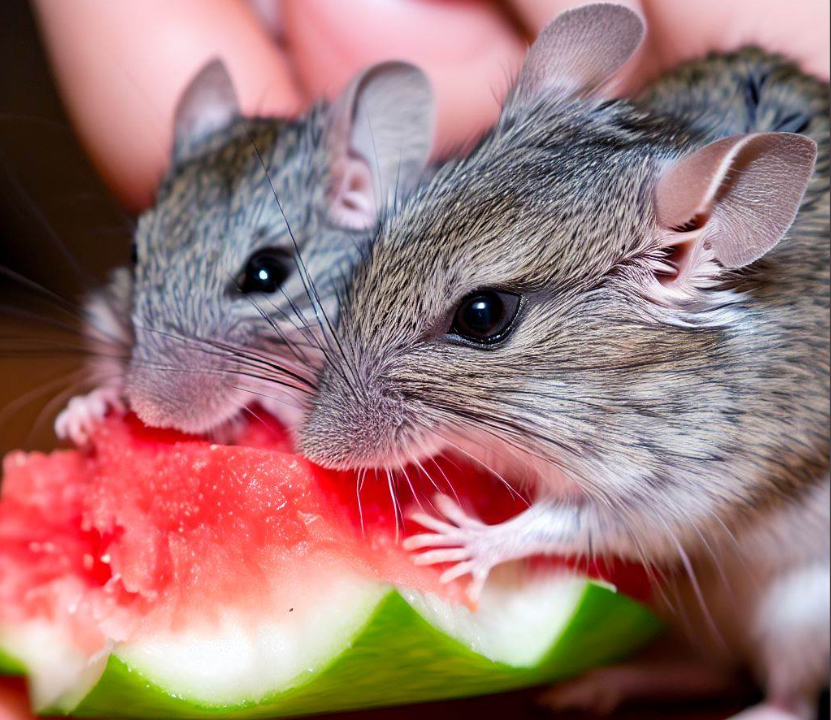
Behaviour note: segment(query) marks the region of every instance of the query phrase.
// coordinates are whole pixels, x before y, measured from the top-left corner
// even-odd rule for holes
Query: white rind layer
[[[536,573],[519,563],[497,567],[487,582],[475,612],[466,606],[445,602],[434,595],[411,591],[401,591],[402,596],[432,625],[478,654],[513,667],[532,667],[540,663],[570,620],[586,588],[586,579],[566,574]]]
[[[303,585],[275,587],[268,601],[258,604],[253,614],[227,604],[217,609],[213,600],[201,615],[175,631],[151,629],[152,619],[127,642],[110,642],[108,650],[89,660],[56,626],[34,621],[12,629],[0,628],[3,648],[28,668],[34,708],[71,711],[100,679],[110,653],[165,693],[197,705],[238,707],[258,703],[269,696],[301,684],[346,651],[369,622],[381,602],[393,588],[364,578],[340,561],[319,564],[314,574],[304,577]],[[517,668],[532,668],[541,663],[574,616],[587,586],[587,579],[568,573],[534,572],[520,563],[497,569],[487,583],[476,611],[415,590],[398,589],[399,593],[426,622],[474,652],[494,662]]]
[[[308,579],[308,588],[298,588],[288,595],[277,588],[271,602],[260,608],[257,617],[248,617],[231,607],[222,608],[210,623],[197,621],[179,632],[155,632],[115,646],[113,654],[149,681],[173,695],[209,705],[239,705],[245,702],[256,702],[276,690],[296,684],[306,674],[319,670],[344,650],[369,619],[389,587],[368,580],[347,569],[328,567],[325,573]]]
[[[0,635],[4,651],[28,669],[30,699],[33,707],[37,709],[52,707],[63,709],[65,697],[69,709],[94,686],[103,672],[106,657],[90,658],[78,648],[73,639],[59,625],[40,620],[18,624],[13,627],[0,627]]]

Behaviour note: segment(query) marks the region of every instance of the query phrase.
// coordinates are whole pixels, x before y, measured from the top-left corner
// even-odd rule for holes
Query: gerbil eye
[[[271,248],[258,251],[249,259],[241,276],[238,280],[238,285],[241,292],[246,293],[258,292],[268,294],[276,292],[289,276],[291,268],[291,255],[280,249]]]
[[[131,243],[131,253],[130,257],[131,263],[135,267],[138,263],[138,247],[136,242]]]
[[[494,344],[507,337],[519,309],[520,297],[510,293],[491,290],[482,290],[474,293],[463,299],[456,311],[450,332],[464,339],[480,344]]]

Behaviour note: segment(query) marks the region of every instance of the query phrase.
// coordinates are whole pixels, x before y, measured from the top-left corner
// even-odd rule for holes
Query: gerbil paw
[[[414,562],[419,565],[452,564],[440,577],[440,582],[445,584],[468,575],[472,578],[467,593],[473,602],[477,601],[492,568],[503,561],[500,550],[502,532],[500,525],[487,525],[464,511],[455,501],[444,495],[437,495],[434,499],[435,508],[444,519],[440,519],[424,513],[414,513],[410,519],[432,532],[412,536],[403,541],[403,548],[411,551],[426,550],[414,556]]]
[[[71,399],[66,407],[57,417],[55,421],[55,433],[61,439],[67,439],[79,446],[86,444],[89,440],[92,432],[97,427],[111,409],[120,414],[126,411],[120,388],[115,386],[104,386],[94,390],[86,395],[78,396]]]
[[[540,704],[552,710],[559,711],[571,710],[602,715],[610,714],[618,708],[626,698],[626,690],[627,682],[620,676],[622,672],[627,673],[632,672],[628,668],[624,670],[614,667],[602,668],[557,685],[543,693],[539,699]]]

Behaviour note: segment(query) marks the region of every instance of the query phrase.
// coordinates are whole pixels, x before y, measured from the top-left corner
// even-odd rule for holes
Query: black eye
[[[494,344],[505,338],[509,332],[519,309],[520,297],[511,293],[489,290],[475,292],[463,299],[456,311],[451,328],[451,332],[467,340],[481,344]]]
[[[255,292],[268,294],[276,292],[282,285],[290,274],[292,261],[290,256],[287,252],[277,249],[265,249],[257,252],[249,259],[243,272],[238,282],[239,288],[244,294]]]
[[[138,247],[136,242],[131,243],[131,253],[130,257],[131,263],[134,266],[138,264]]]

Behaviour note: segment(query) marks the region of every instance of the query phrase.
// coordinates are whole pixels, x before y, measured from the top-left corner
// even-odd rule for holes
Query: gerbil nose
[[[401,426],[403,405],[400,398],[376,392],[367,392],[362,388],[344,387],[334,391],[330,387],[320,392],[298,433],[298,448],[303,455],[316,464],[333,469],[352,469],[362,467],[377,468],[394,465],[397,458],[396,448],[399,443],[398,430]]]
[[[204,433],[230,419],[239,409],[231,399],[232,390],[222,375],[195,371],[175,370],[139,369],[133,368],[128,372],[126,388],[127,399],[131,408],[144,423],[152,427],[177,429],[184,432],[196,434]]]

